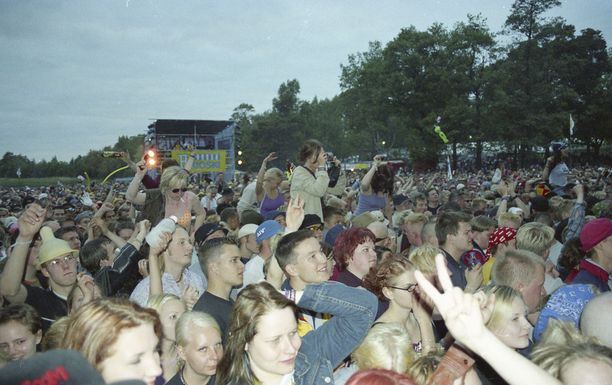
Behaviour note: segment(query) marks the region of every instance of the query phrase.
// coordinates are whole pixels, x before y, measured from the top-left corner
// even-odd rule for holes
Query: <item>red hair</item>
[[[416,385],[416,383],[409,377],[403,374],[387,369],[375,369],[361,370],[353,374],[346,383],[346,385]]]
[[[376,238],[373,232],[366,228],[358,227],[353,227],[340,233],[336,239],[333,251],[340,270],[341,271],[345,270],[348,264],[349,259],[351,258],[357,246],[369,240],[374,242]]]

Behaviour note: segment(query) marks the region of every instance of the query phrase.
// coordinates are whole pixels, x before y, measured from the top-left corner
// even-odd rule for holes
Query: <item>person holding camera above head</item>
[[[327,190],[330,181],[330,177],[325,169],[325,165],[327,158],[323,145],[318,140],[310,139],[305,142],[301,147],[298,155],[302,165],[295,168],[292,178],[290,194],[293,199],[299,194],[304,199],[304,210],[305,214],[317,214],[323,221],[321,198],[323,198]]]
[[[365,174],[361,181],[361,193],[359,196],[358,205],[354,215],[357,216],[365,212],[379,210],[384,211],[393,192],[394,182],[394,176],[392,170],[386,166],[386,162],[383,162],[383,155],[376,155],[373,160],[370,170]]]

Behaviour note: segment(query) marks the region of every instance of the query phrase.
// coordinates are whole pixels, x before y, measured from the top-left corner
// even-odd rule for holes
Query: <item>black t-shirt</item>
[[[45,333],[52,323],[56,320],[68,314],[67,303],[66,301],[58,296],[50,289],[44,289],[28,285],[24,285],[27,291],[27,296],[25,302],[35,308],[42,319],[43,333]]]
[[[229,327],[230,319],[233,308],[234,302],[230,300],[229,301],[214,295],[206,291],[199,299],[193,308],[193,310],[207,313],[213,317],[219,325],[223,341],[225,342],[226,331]]]
[[[166,385],[185,385],[181,379],[180,370],[176,375],[172,377],[169,381],[164,384]],[[206,384],[207,385],[215,385],[215,376],[213,375]]]

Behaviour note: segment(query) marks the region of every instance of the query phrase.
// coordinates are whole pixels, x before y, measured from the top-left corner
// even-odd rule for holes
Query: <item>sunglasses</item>
[[[170,190],[174,193],[184,192],[188,191],[188,188],[177,188]]]
[[[307,226],[307,230],[308,229],[312,231],[322,231],[323,229],[323,225],[317,224],[319,225],[315,225]]]
[[[388,287],[392,288],[409,292],[409,293],[414,292],[414,291],[418,285],[418,284],[414,283],[416,284],[410,284],[406,287],[402,287],[390,286]]]

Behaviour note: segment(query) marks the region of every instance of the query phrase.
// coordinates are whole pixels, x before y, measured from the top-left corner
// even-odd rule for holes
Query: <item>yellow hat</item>
[[[54,236],[51,228],[46,226],[41,228],[40,233],[42,240],[36,265],[39,270],[43,264],[44,264],[66,254],[71,254],[76,257],[78,257],[78,250],[72,250],[67,242]]]

